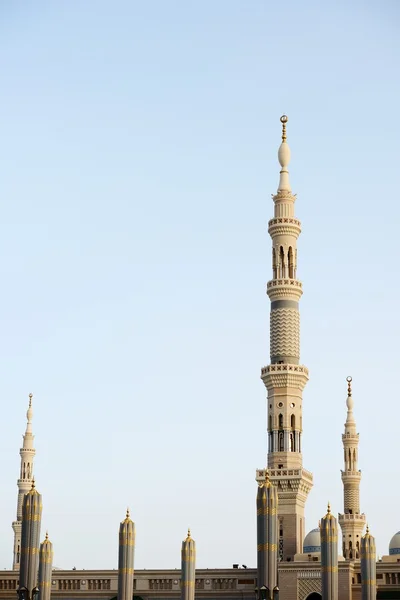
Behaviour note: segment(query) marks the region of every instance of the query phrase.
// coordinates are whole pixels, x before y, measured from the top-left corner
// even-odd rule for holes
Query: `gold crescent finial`
[[[46,531],[45,540],[46,541],[48,541],[48,531]]]
[[[280,117],[280,120],[282,124],[282,142],[286,142],[287,137],[286,136],[286,123],[288,122],[288,118],[285,114]]]
[[[129,507],[127,507],[126,514],[126,519],[129,519],[130,517],[130,512]]]
[[[367,524],[366,529],[366,534],[369,535],[369,524]]]
[[[328,502],[327,511],[328,514],[332,513],[331,512],[331,507],[330,502]]]
[[[346,380],[348,384],[348,396],[350,397],[352,394],[352,387],[351,389],[352,377],[350,376],[349,375],[346,379]]]
[[[32,484],[31,489],[34,490],[35,488],[35,480],[33,477],[32,482]]]
[[[32,401],[33,395],[31,392],[29,395],[29,408],[31,408]]]

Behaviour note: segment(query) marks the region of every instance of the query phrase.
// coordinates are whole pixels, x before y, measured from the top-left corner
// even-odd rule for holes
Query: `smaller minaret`
[[[273,592],[277,586],[277,577],[278,573],[277,568],[278,538],[278,517],[277,513],[278,505],[278,497],[277,488],[269,479],[268,471],[266,469],[265,474],[265,481],[259,484],[256,503],[257,507],[257,581],[258,591],[262,588],[267,588],[266,594],[268,599],[272,597]]]
[[[46,532],[45,540],[40,544],[39,561],[39,581],[38,585],[39,589],[39,600],[50,600],[51,594],[52,571],[53,555],[53,546],[48,537],[48,533]]]
[[[130,518],[129,508],[127,510],[125,520],[120,524],[119,533],[119,549],[118,572],[118,600],[132,600],[133,594],[134,566],[135,534],[135,524]]]
[[[21,588],[26,588],[30,594],[37,585],[39,561],[39,555],[40,533],[42,509],[42,497],[37,491],[35,487],[35,482],[33,479],[31,489],[24,497],[22,509],[21,551],[19,586]]]
[[[188,533],[186,539],[182,542],[181,557],[181,600],[194,600],[195,594],[195,571],[196,549],[195,541],[191,537],[190,529],[188,529]]]
[[[361,540],[361,600],[376,600],[376,552],[375,539],[369,532],[369,528],[367,525],[366,533]]]
[[[328,506],[327,514],[321,520],[321,573],[322,595],[322,600],[338,600],[338,533],[337,521],[331,513],[330,503]]]
[[[18,487],[17,512],[16,519],[12,524],[14,535],[13,560],[13,570],[19,570],[20,566],[21,552],[21,537],[22,515],[22,507],[24,496],[31,488],[33,477],[33,466],[35,453],[34,444],[34,437],[32,431],[32,420],[33,416],[32,403],[33,394],[29,394],[29,404],[27,412],[27,424],[25,433],[23,437],[23,444],[20,453],[21,460],[20,473],[17,483]]]
[[[360,513],[360,490],[361,472],[358,468],[358,455],[359,435],[357,431],[353,410],[354,402],[352,395],[352,377],[347,377],[348,390],[346,403],[347,409],[347,415],[344,432],[342,439],[344,451],[344,468],[341,472],[344,494],[344,513],[338,515],[339,523],[341,527],[343,544],[342,550],[343,556],[346,560],[360,559],[360,545],[362,534],[366,520],[365,514]]]

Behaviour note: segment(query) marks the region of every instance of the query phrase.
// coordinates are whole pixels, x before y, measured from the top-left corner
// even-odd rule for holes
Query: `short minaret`
[[[290,149],[287,141],[286,126],[288,119],[284,114],[281,118],[282,128],[282,141],[278,153],[278,159],[281,167],[278,191],[273,197],[274,207],[274,216],[269,222],[268,230],[272,240],[272,278],[267,284],[267,293],[271,301],[270,322],[270,365],[261,369],[261,377],[267,389],[268,417],[268,467],[271,481],[278,485],[279,507],[279,537],[278,546],[279,560],[292,560],[295,554],[301,553],[305,534],[305,502],[313,484],[313,475],[302,467],[302,392],[308,380],[308,369],[300,363],[300,324],[299,301],[302,295],[302,284],[297,278],[298,257],[297,252],[297,241],[301,231],[301,224],[295,215],[296,195],[292,193],[289,178]],[[257,482],[264,479],[264,470],[257,470]]]
[[[37,585],[39,561],[39,555],[40,533],[42,509],[42,497],[37,491],[33,479],[31,490],[24,496],[22,508],[21,550],[19,585],[20,588],[26,588],[30,594]]]
[[[367,525],[366,534],[361,539],[361,552],[360,556],[361,560],[361,600],[376,600],[376,552],[375,539],[369,532],[369,528]]]
[[[39,560],[39,580],[38,584],[39,590],[39,600],[50,600],[51,594],[52,573],[53,553],[53,546],[48,537],[47,531],[45,539],[40,545]]]
[[[118,572],[118,600],[132,600],[133,596],[134,564],[135,536],[135,524],[130,518],[129,508],[126,513],[126,519],[120,524],[119,533],[119,549]]]
[[[16,520],[11,524],[14,532],[13,561],[13,570],[19,570],[21,557],[21,536],[22,514],[22,507],[24,495],[31,489],[33,477],[33,467],[35,452],[33,443],[34,439],[32,432],[32,419],[33,415],[32,404],[32,394],[29,394],[29,405],[27,413],[27,422],[26,431],[23,437],[23,444],[20,450],[21,463],[19,479],[17,481],[18,488],[17,511]]]
[[[360,558],[360,546],[362,534],[366,520],[365,514],[360,514],[360,488],[361,472],[358,468],[358,455],[359,435],[356,429],[356,424],[353,412],[354,402],[352,396],[352,378],[347,376],[348,389],[347,402],[347,416],[342,437],[344,452],[344,470],[341,471],[341,475],[344,489],[344,513],[338,515],[339,521],[342,531],[342,551],[343,557],[347,560],[354,560]]]
[[[195,571],[196,549],[195,541],[193,540],[189,529],[186,539],[182,542],[181,557],[181,600],[194,600],[195,594]]]
[[[338,548],[337,544],[338,536],[338,528],[336,519],[331,513],[330,505],[328,503],[328,508],[326,516],[321,519],[320,531],[321,535],[321,576],[322,600],[338,600]]]
[[[272,598],[273,589],[276,589],[278,572],[277,567],[278,537],[278,498],[277,487],[269,481],[268,471],[266,471],[265,481],[260,483],[258,488],[256,504],[257,508],[257,586],[259,591],[262,587],[267,587],[267,599]]]

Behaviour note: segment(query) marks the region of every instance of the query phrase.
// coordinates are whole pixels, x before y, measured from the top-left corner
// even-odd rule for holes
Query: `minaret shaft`
[[[302,392],[308,380],[308,369],[300,364],[300,328],[299,303],[302,293],[302,284],[297,278],[297,241],[301,231],[301,223],[295,216],[295,207],[296,196],[292,194],[289,179],[288,165],[290,160],[290,150],[286,140],[286,127],[287,117],[283,116],[281,120],[283,127],[282,143],[279,149],[278,156],[281,167],[278,191],[273,197],[274,205],[274,218],[269,221],[269,231],[272,241],[272,278],[267,285],[267,293],[271,301],[270,324],[270,365],[262,369],[261,377],[267,389],[268,403],[268,467],[271,479],[278,486],[279,506],[279,560],[293,559],[294,555],[301,552],[305,529],[304,518],[305,501],[313,485],[312,474],[302,468]],[[263,471],[258,471],[256,480],[261,481],[264,475]]]
[[[22,515],[21,546],[21,560],[20,565],[19,588],[28,588],[29,594],[37,585],[39,561],[40,529],[41,525],[42,505],[42,497],[36,490],[32,482],[32,488],[24,497]]]
[[[38,582],[39,592],[39,600],[50,600],[51,595],[52,575],[53,551],[53,547],[47,536],[40,546],[39,559],[39,578]]]
[[[194,600],[195,596],[195,576],[196,546],[195,542],[191,536],[189,529],[187,537],[182,543],[181,554],[181,600]]]
[[[361,600],[376,600],[376,551],[375,540],[373,536],[369,534],[369,531],[367,527],[367,533],[361,540],[361,587]]]
[[[119,535],[118,575],[118,600],[132,600],[133,594],[134,568],[135,534],[135,525],[129,515],[129,511],[127,512],[125,520],[120,524]]]
[[[338,530],[337,521],[330,511],[330,507],[328,505],[328,512],[325,517],[321,519],[321,576],[322,600],[338,600]]]
[[[21,464],[19,477],[17,481],[18,488],[17,511],[16,520],[11,524],[14,532],[13,560],[13,570],[20,570],[21,550],[22,507],[24,496],[31,488],[34,475],[33,471],[35,454],[34,443],[34,436],[32,432],[32,419],[33,415],[32,406],[32,394],[29,394],[29,405],[27,413],[27,424],[25,433],[23,436],[23,444],[20,450]]]
[[[278,543],[278,501],[277,488],[267,479],[264,483],[260,484],[257,493],[257,585],[259,589],[265,586],[269,591],[269,596],[277,585],[278,570],[277,569]]]

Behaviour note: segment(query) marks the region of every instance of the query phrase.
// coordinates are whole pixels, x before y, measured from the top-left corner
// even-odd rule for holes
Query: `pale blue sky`
[[[361,502],[382,555],[400,524],[398,515],[399,343],[399,206],[398,181],[400,9],[396,0],[336,2],[245,0],[200,0],[24,2],[2,0],[0,7],[0,61],[1,83],[0,162],[1,392],[3,417],[0,451],[2,485],[0,567],[10,567],[20,448],[29,391],[34,392],[37,487],[44,497],[43,522],[55,546],[55,565],[65,568],[112,568],[117,566],[117,531],[128,504],[137,526],[136,568],[180,567],[180,543],[189,524],[198,547],[198,567],[225,567],[237,562],[255,566],[255,469],[266,464],[266,402],[259,369],[269,362],[269,303],[264,287],[271,274],[271,243],[267,231],[279,170],[276,155],[280,139],[280,114],[289,114],[288,137],[292,152],[291,180],[303,229],[299,247],[299,273],[305,292],[301,302],[303,363],[311,370],[304,396],[304,467],[314,472],[315,484],[306,506],[307,530],[316,526],[329,499],[335,512],[342,510],[342,433],[345,417],[346,375],[354,377],[355,413],[360,434]]]

